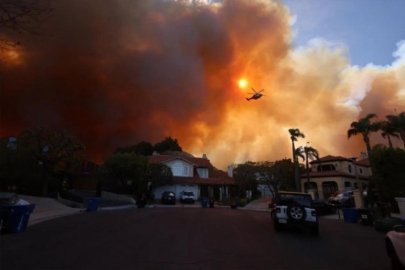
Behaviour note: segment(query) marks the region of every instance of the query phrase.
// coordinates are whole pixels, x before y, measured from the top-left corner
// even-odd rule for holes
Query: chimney
[[[229,165],[228,168],[228,176],[232,178],[233,178],[233,169],[234,169],[232,165]]]
[[[206,154],[203,154],[202,158],[204,159],[208,159],[207,158]]]

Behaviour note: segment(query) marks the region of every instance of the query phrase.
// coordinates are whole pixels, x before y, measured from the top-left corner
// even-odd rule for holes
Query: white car
[[[393,231],[389,231],[386,236],[385,242],[386,246],[387,253],[391,260],[393,269],[405,269],[405,226],[403,225],[396,225]]]
[[[275,205],[271,213],[271,217],[274,223],[274,229],[277,231],[285,227],[295,228],[300,227],[304,227],[309,228],[310,232],[315,235],[319,235],[319,223],[317,213],[313,206],[312,198],[310,194],[304,193],[293,192],[279,191],[276,196],[275,201]]]
[[[187,202],[194,203],[195,201],[195,196],[193,192],[191,191],[182,191],[180,194],[180,202],[184,203]]]

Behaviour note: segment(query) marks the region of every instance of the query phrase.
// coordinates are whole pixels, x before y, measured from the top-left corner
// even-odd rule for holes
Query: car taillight
[[[317,215],[316,211],[311,211],[311,215],[313,216],[317,216]]]
[[[279,213],[281,212],[281,209],[280,208],[276,208],[276,212]]]

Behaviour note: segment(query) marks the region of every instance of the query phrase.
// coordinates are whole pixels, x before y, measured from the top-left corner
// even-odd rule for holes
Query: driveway
[[[389,269],[390,263],[384,248],[384,234],[376,232],[373,228],[327,219],[320,219],[320,237],[315,237],[303,232],[284,231],[277,234],[273,229],[268,212],[247,211],[213,208],[147,208],[142,209],[85,213],[59,218],[31,226],[26,232],[12,235],[2,235],[1,240],[1,248],[0,269],[156,269],[337,269]]]

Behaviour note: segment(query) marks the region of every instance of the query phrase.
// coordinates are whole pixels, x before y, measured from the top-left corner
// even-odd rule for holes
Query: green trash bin
[[[15,233],[24,232],[27,227],[30,215],[33,211],[35,207],[35,204],[30,204],[28,205],[21,205],[3,206],[1,209],[0,221],[1,227],[1,233]]]

